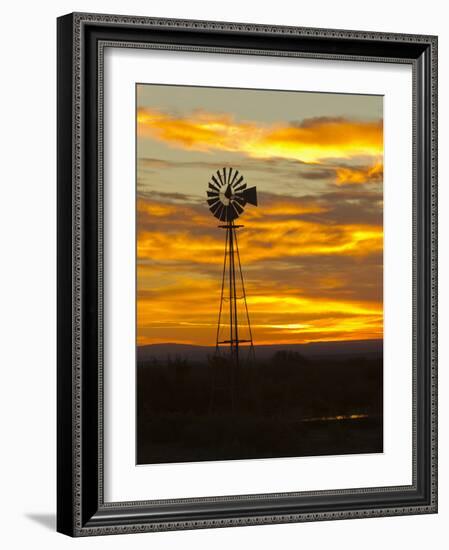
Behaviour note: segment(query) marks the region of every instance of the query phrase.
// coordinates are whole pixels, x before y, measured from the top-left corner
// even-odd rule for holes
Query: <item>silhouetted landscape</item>
[[[383,451],[383,363],[382,340],[353,342],[329,342],[301,345],[256,346],[256,360],[234,367],[225,355],[215,356],[215,348],[167,344],[138,347],[137,360],[137,464],[341,454],[360,453],[378,453]]]

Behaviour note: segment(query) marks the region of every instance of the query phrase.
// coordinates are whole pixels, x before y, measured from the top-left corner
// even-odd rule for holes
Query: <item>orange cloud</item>
[[[252,219],[261,218],[265,218],[268,216],[297,216],[305,214],[321,214],[326,212],[330,209],[318,204],[293,204],[281,198],[274,204],[264,207],[263,211],[259,210],[252,210],[251,215]]]
[[[254,222],[239,237],[240,252],[244,256],[246,265],[270,259],[319,255],[340,255],[362,257],[383,250],[383,230],[379,226],[349,225],[329,226],[315,222],[308,222],[300,220],[277,221],[274,226],[268,219]],[[194,258],[196,263],[213,264],[221,262],[223,251],[223,235],[219,233],[214,237],[209,235],[193,236],[186,227],[183,231],[168,233],[162,230],[140,231],[137,246],[137,254],[139,259],[190,261]]]
[[[343,299],[308,298],[306,289],[296,287],[294,296],[276,293],[276,280],[273,285],[265,287],[260,285],[256,292],[251,288],[248,303],[254,336],[257,344],[284,343],[292,342],[301,343],[328,340],[349,340],[381,338],[383,329],[382,303],[372,301],[356,301]],[[167,278],[167,268],[157,266],[143,266],[139,273],[138,326],[138,341],[139,345],[161,342],[173,342],[206,345],[214,345],[220,290],[219,278],[195,278],[195,272],[178,273],[175,268]],[[226,328],[226,312],[222,320]],[[241,304],[239,314],[244,315]],[[146,292],[144,286],[152,287]]]
[[[357,184],[361,184],[369,182],[376,182],[374,183],[382,182],[383,178],[383,162],[376,162],[374,165],[360,168],[352,167],[338,167],[336,170],[336,181],[337,185]]]
[[[328,203],[289,201],[284,197],[271,197],[263,210],[249,209],[245,213],[245,227],[238,232],[240,253],[244,269],[249,309],[255,340],[259,344],[381,338],[383,327],[381,292],[381,273],[374,262],[363,284],[370,290],[370,300],[365,290],[355,295],[349,290],[361,275],[353,269],[337,273],[329,269],[307,274],[308,282],[303,279],[309,260],[329,262],[329,258],[353,261],[362,266],[382,251],[383,232],[381,225],[362,223],[340,223],[334,219],[325,221],[330,207]],[[216,227],[206,206],[187,203],[178,204],[153,200],[138,199],[137,282],[138,295],[137,312],[138,344],[172,342],[211,345],[215,340],[224,246],[224,232]],[[289,281],[277,277],[284,265],[294,270]],[[281,262],[280,271],[274,271],[273,279],[267,272]],[[380,285],[380,292],[372,291]]]
[[[150,137],[177,147],[205,151],[219,150],[242,153],[252,157],[263,158],[276,157],[314,163],[324,158],[348,158],[359,155],[380,157],[383,152],[383,128],[382,121],[355,121],[342,118],[319,118],[306,120],[299,124],[279,124],[265,125],[250,121],[237,121],[230,115],[195,111],[187,118],[147,108],[139,108],[137,114],[137,132],[140,137]]]

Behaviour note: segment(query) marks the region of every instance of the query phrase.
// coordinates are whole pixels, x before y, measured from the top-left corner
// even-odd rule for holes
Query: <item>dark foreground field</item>
[[[382,387],[382,346],[369,351],[349,345],[347,349],[340,347],[338,352],[319,348],[312,353],[301,353],[292,349],[274,349],[271,355],[267,350],[252,364],[240,365],[239,369],[233,369],[225,358],[213,358],[213,353],[200,355],[187,352],[180,355],[170,356],[155,349],[153,354],[146,349],[138,355],[137,378],[137,464],[194,461],[383,452]]]

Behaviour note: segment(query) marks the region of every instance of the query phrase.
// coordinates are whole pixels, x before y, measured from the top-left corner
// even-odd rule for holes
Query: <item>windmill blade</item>
[[[244,194],[246,186],[245,184],[245,188],[243,188],[239,190],[234,192],[234,196],[237,197],[244,198]]]
[[[219,200],[216,204],[210,207],[210,211],[217,217],[219,217],[219,213],[221,210],[223,206],[221,202]]]
[[[228,207],[227,217],[227,221],[230,222],[234,220],[237,216],[236,216],[231,204],[229,204]]]
[[[247,203],[257,206],[258,205],[257,201],[257,197],[256,186],[243,190],[242,194]]]
[[[244,208],[235,200],[234,199],[231,203],[232,207],[236,210],[238,217],[244,210]]]
[[[215,199],[211,199],[207,200],[207,202],[211,207],[217,203],[218,202],[222,202],[217,198],[213,198]]]
[[[233,208],[230,208],[229,213],[229,217],[228,221],[230,222],[238,218],[238,215]]]
[[[233,177],[231,182],[231,186],[234,186],[234,183],[239,173],[240,172],[236,169]]]
[[[230,203],[230,220],[234,220],[238,218],[239,216],[239,214],[235,206],[235,205],[236,204]]]
[[[218,198],[219,196],[219,192],[217,191],[211,191],[213,192],[207,191],[207,196],[213,198],[211,197],[216,197]]]
[[[239,188],[234,190],[234,194],[241,194],[244,189],[246,189],[247,186],[246,183],[244,183],[240,185]]]
[[[230,209],[231,215],[233,220],[239,217],[239,213],[237,210],[238,203],[232,203],[231,201],[230,205]]]
[[[217,175],[221,185],[222,187],[224,184],[224,183],[222,179],[222,177],[219,170],[218,169],[216,173]]]
[[[231,180],[232,174],[232,169],[233,171],[232,167],[229,167],[228,182],[232,186]]]
[[[209,187],[210,187],[214,188],[219,191],[221,186],[220,184],[215,177],[216,176],[212,176],[211,178],[215,185],[215,188],[214,185],[210,183],[209,182]]]
[[[243,176],[241,176],[234,185],[234,187],[233,187],[235,192],[240,190],[246,188],[246,183],[242,181],[244,180]]]
[[[218,194],[219,192],[219,187],[218,187],[211,183],[209,183],[208,188],[209,190]]]
[[[225,184],[227,184],[227,180],[226,167],[224,167],[223,170],[223,177]]]
[[[247,201],[245,200],[244,196],[240,195],[234,195],[234,199],[232,199],[242,206],[245,206]]]
[[[223,209],[219,217],[220,220],[223,221],[227,221],[228,219],[228,206],[224,206],[223,204]]]
[[[238,191],[234,192],[234,197],[237,198],[245,200],[245,194],[244,196],[245,189],[241,189]]]
[[[221,203],[218,210],[215,215],[216,215],[217,218],[222,221],[223,220],[225,215],[226,207]]]

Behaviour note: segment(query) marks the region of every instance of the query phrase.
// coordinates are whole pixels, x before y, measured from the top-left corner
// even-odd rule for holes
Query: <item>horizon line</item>
[[[290,342],[266,344],[254,344],[254,347],[259,347],[266,346],[264,347],[275,346],[287,346],[291,345],[302,346],[306,346],[312,344],[343,344],[363,342],[383,342],[383,338],[368,338],[366,339],[342,340],[324,340],[305,342]],[[138,348],[150,346],[166,345],[181,346],[198,347],[202,347],[215,348],[215,345],[199,344],[194,344],[179,342],[168,342],[162,342],[143,344],[137,344],[136,347]],[[250,347],[248,346],[241,346],[244,347]]]

